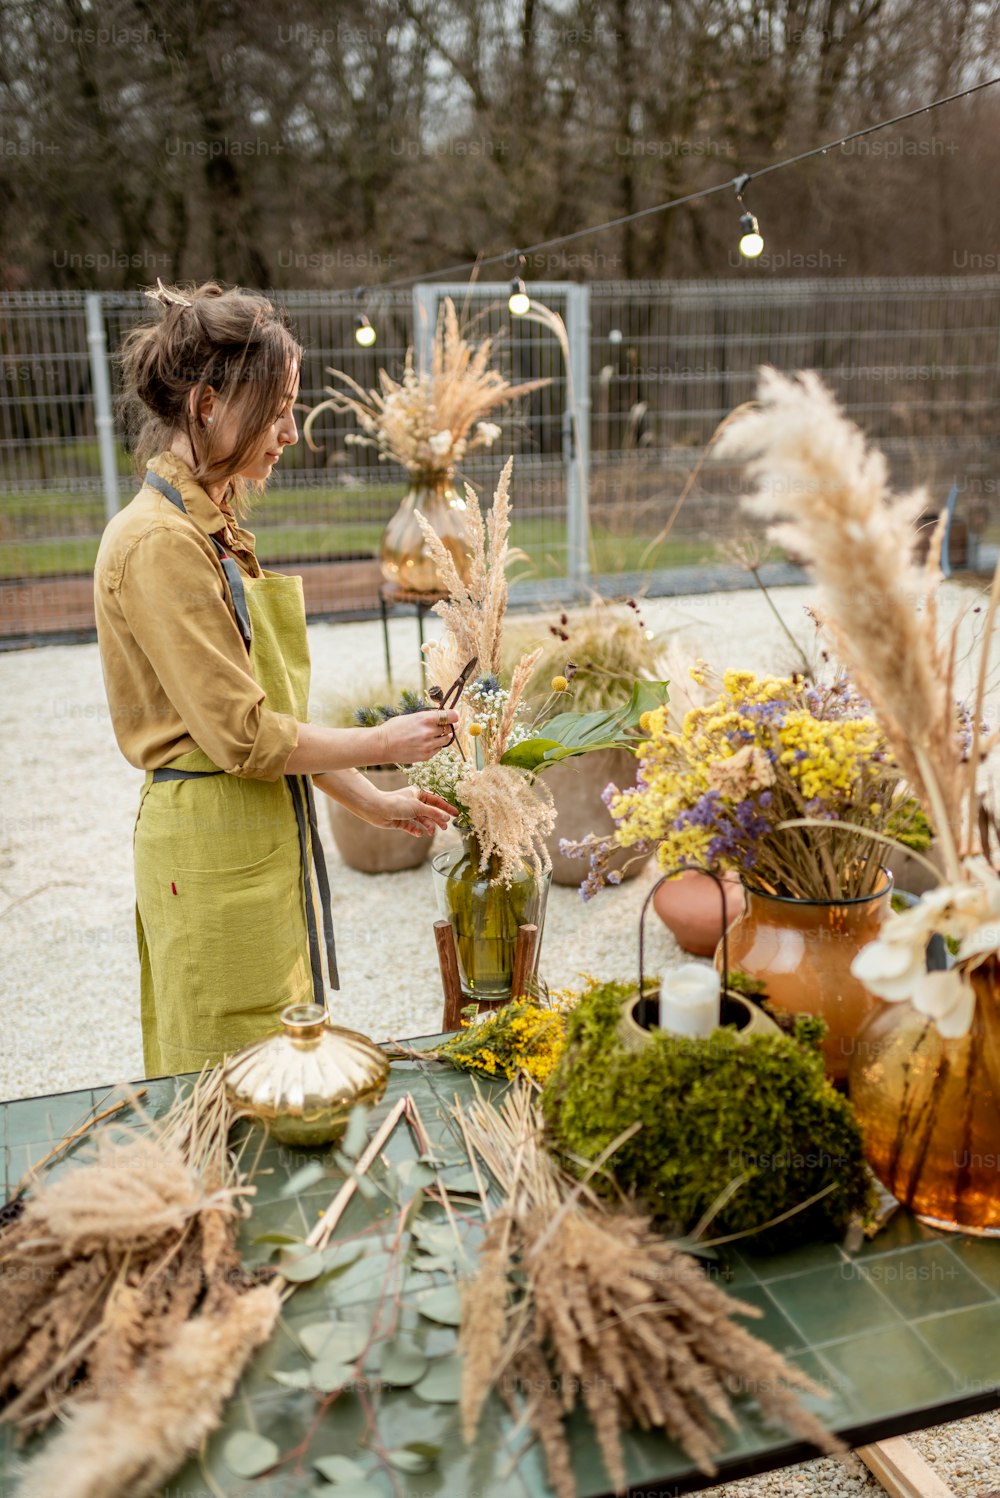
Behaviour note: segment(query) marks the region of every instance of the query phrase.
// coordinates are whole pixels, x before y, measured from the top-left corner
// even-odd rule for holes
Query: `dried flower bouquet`
[[[548,378],[513,384],[489,364],[494,352],[494,340],[488,336],[474,348],[462,331],[453,301],[444,297],[439,310],[429,371],[415,370],[413,348],[407,350],[402,380],[395,380],[383,369],[379,371],[379,389],[366,390],[343,371],[328,370],[345,388],[327,388],[328,399],[310,411],[303,428],[308,445],[317,451],[311,432],[318,416],[328,410],[351,413],[357,420],[362,432],[347,435],[347,444],[375,448],[380,461],[393,461],[406,468],[413,477],[427,483],[448,475],[469,453],[492,446],[502,433],[499,426],[484,419],[493,411],[551,383]]]
[[[460,809],[459,823],[475,832],[484,869],[495,859],[498,882],[509,883],[526,859],[538,874],[551,867],[545,840],[555,824],[551,797],[537,778],[550,763],[591,750],[636,743],[635,732],[641,714],[666,700],[665,682],[636,682],[629,701],[614,710],[588,713],[563,712],[546,719],[546,711],[569,689],[568,677],[553,677],[551,696],[528,721],[526,693],[542,647],[524,653],[514,665],[507,686],[502,681],[502,642],[508,595],[506,568],[510,558],[510,479],[513,459],[509,459],[501,474],[492,505],[484,521],[475,489],[466,484],[470,565],[467,583],[458,573],[453,558],[427,522],[419,516],[428,550],[439,568],[449,595],[433,609],[445,623],[441,638],[424,646],[429,687],[445,694],[471,659],[476,661],[479,674],[459,700],[454,744],[421,765],[407,769],[412,782],[435,791]]]
[[[922,566],[915,560],[916,518],[927,503],[923,491],[896,497],[889,492],[885,459],[847,418],[814,373],[789,378],[767,368],[761,371],[757,407],[734,420],[719,441],[719,456],[745,460],[756,490],[744,502],[753,513],[770,521],[772,539],[804,558],[820,588],[820,612],[856,682],[871,704],[894,758],[934,825],[946,874],[945,884],[887,927],[856,959],[855,973],[873,992],[890,1001],[907,1000],[934,1019],[944,1037],[957,1038],[969,1031],[976,1003],[972,974],[993,964],[1000,945],[1000,886],[995,815],[980,787],[980,770],[999,737],[983,731],[983,714],[992,640],[1000,594],[1000,567],[995,574],[978,647],[973,701],[956,707],[955,678],[962,615],[945,632],[939,618],[941,524]],[[933,933],[959,942],[956,965],[948,972],[928,973],[924,953]]]

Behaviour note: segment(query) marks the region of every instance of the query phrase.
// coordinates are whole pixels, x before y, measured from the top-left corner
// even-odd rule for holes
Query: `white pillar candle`
[[[660,1005],[660,1028],[690,1038],[707,1038],[720,1023],[720,977],[713,967],[701,964],[687,963],[664,970],[661,980]]]

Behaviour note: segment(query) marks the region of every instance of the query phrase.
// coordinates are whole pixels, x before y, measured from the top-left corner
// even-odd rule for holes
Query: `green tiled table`
[[[765,1313],[748,1327],[797,1362],[827,1391],[828,1399],[808,1402],[853,1447],[1000,1405],[1000,1243],[935,1233],[899,1212],[887,1229],[853,1256],[834,1245],[817,1245],[770,1258],[734,1251],[711,1269],[733,1293]],[[302,1286],[291,1299],[279,1330],[252,1363],[228,1407],[226,1423],[206,1450],[216,1492],[253,1498],[290,1498],[326,1490],[315,1471],[242,1482],[222,1462],[222,1442],[235,1429],[254,1427],[287,1451],[302,1441],[315,1406],[315,1395],[283,1387],[270,1378],[273,1371],[307,1367],[290,1330],[334,1315],[347,1322],[368,1320],[380,1289],[385,1258],[371,1248],[343,1276],[326,1284]],[[394,1472],[396,1494],[408,1498],[542,1498],[549,1493],[542,1458],[499,1403],[488,1403],[475,1447],[463,1446],[455,1405],[427,1404],[411,1391],[395,1390],[381,1403],[377,1431],[386,1448],[420,1440],[443,1447],[437,1464],[421,1476]],[[88,1114],[108,1106],[117,1093],[104,1088],[0,1104],[0,1144],[6,1197],[27,1169]],[[272,1249],[250,1241],[263,1232],[306,1233],[336,1192],[338,1179],[325,1178],[297,1195],[281,1196],[281,1187],[305,1160],[324,1153],[295,1151],[271,1143],[264,1152],[253,1216],[244,1226],[242,1248],[247,1263],[264,1261]],[[395,1061],[387,1094],[369,1122],[372,1131],[401,1093],[411,1092],[440,1154],[457,1159],[460,1151],[446,1113],[452,1098],[471,1095],[470,1080],[448,1069]],[[815,1451],[768,1424],[750,1395],[738,1399],[739,1426],[725,1440],[718,1482],[808,1459]],[[625,1437],[628,1475],[635,1494],[680,1495],[711,1485],[674,1444],[659,1436],[631,1432]],[[345,1393],[322,1421],[308,1453],[356,1455],[364,1414],[356,1396]],[[607,1481],[588,1421],[575,1416],[570,1431],[580,1498],[607,1493]],[[373,1221],[391,1210],[383,1197],[369,1203],[356,1195],[338,1230],[337,1239],[373,1230]],[[452,1348],[455,1333],[404,1308],[404,1323],[432,1355]],[[209,1498],[213,1490],[192,1461],[167,1486],[168,1498]],[[164,1113],[184,1079],[147,1081],[144,1105],[154,1117]],[[0,1427],[0,1495],[11,1493],[18,1464],[7,1427]],[[385,1152],[396,1164],[417,1158],[411,1135],[400,1125]],[[383,1471],[370,1480],[388,1498],[393,1492]],[[447,1277],[439,1271],[418,1281],[428,1286]],[[52,1168],[67,1169],[72,1152]]]

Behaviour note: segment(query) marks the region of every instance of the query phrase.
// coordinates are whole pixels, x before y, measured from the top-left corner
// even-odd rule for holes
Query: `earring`
[[[215,419],[211,416],[207,416],[209,417],[206,417],[206,423],[210,423]]]

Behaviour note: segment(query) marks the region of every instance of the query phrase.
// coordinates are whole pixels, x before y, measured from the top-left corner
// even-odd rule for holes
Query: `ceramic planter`
[[[653,909],[683,950],[697,956],[712,957],[722,936],[722,907],[718,884],[710,875],[688,871],[660,885],[653,897]],[[742,887],[736,874],[726,874],[722,876],[725,887],[726,925],[730,925],[742,911],[744,899]]]
[[[611,748],[594,751],[559,762],[545,771],[542,780],[552,794],[557,814],[554,830],[546,842],[552,862],[552,882],[559,885],[578,886],[586,875],[586,864],[583,860],[570,858],[559,852],[559,842],[563,837],[577,842],[591,832],[606,835],[614,830],[614,822],[602,799],[603,790],[612,782],[624,790],[635,784],[638,762],[627,748]],[[624,879],[633,878],[645,865],[652,853],[637,856],[633,850],[623,849],[610,858],[607,868],[621,870]]]
[[[883,870],[883,882],[873,895],[840,901],[795,899],[776,896],[745,885],[745,907],[727,932],[729,972],[740,970],[760,982],[771,1005],[793,1014],[804,1013],[822,1018],[828,1026],[823,1048],[827,1073],[834,1081],[845,1082],[856,1036],[879,1003],[850,971],[852,961],[863,946],[876,938],[890,910],[892,877]],[[721,966],[721,950],[716,955],[716,967]]]

